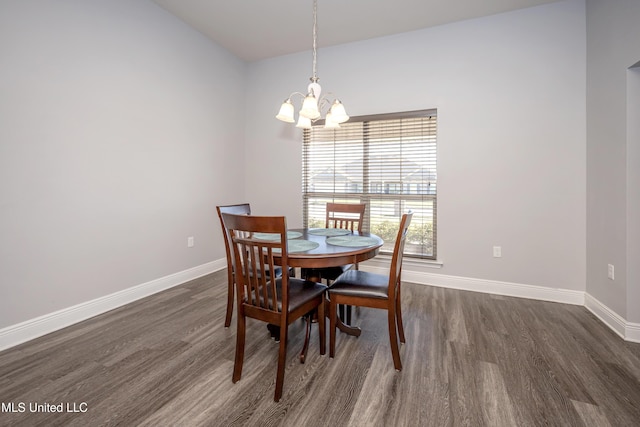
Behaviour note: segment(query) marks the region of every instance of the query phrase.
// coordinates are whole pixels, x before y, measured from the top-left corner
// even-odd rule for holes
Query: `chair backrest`
[[[389,297],[392,301],[399,285],[400,285],[402,265],[404,249],[406,241],[408,229],[412,220],[413,212],[410,211],[402,216],[398,233],[396,239],[390,267],[389,280]]]
[[[250,203],[244,203],[242,204],[227,205],[217,206],[216,208],[220,221],[225,244],[226,255],[227,261],[227,267],[229,272],[233,272],[233,255],[231,242],[223,220],[222,214],[227,213],[227,214],[248,215],[252,214],[251,213]]]
[[[325,228],[337,228],[348,229],[352,231],[357,230],[358,232],[362,232],[363,220],[366,207],[365,203],[355,204],[327,203],[326,208],[326,217]]]
[[[268,271],[274,271],[276,265],[274,261],[275,256],[279,258],[279,265],[286,270],[288,262],[286,218],[282,216],[252,216],[228,214],[222,214],[224,223],[232,242],[234,257],[234,270],[236,274],[236,291],[239,308],[242,304],[245,315],[275,324],[280,324],[286,320],[282,315],[288,306],[288,284],[289,276],[285,274],[273,280]],[[269,237],[262,234],[255,233],[270,233]]]

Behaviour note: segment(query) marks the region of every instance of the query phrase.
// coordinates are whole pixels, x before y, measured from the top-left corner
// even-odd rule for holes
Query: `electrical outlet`
[[[610,280],[614,280],[615,276],[614,271],[614,265],[610,264],[608,264],[608,277]]]
[[[493,246],[493,257],[498,258],[502,257],[501,256],[501,246]]]
[[[194,238],[195,237],[191,236],[189,238],[188,236],[187,243],[187,247],[189,247],[189,248],[194,246]]]

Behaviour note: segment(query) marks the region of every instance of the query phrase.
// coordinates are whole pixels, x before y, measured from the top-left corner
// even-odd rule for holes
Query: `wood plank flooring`
[[[305,365],[296,359],[303,342],[304,324],[298,321],[290,327],[290,339],[283,399],[277,404],[273,400],[278,344],[271,340],[264,323],[249,321],[243,378],[236,385],[231,382],[235,344],[235,313],[232,328],[223,328],[227,272],[223,270],[0,353],[0,426],[12,426],[350,426],[640,426],[640,345],[622,341],[583,307],[437,288],[407,283],[403,285],[403,309],[407,343],[400,348],[404,371],[394,371],[389,347],[385,311],[362,308],[354,312],[354,324],[362,325],[363,333],[358,339],[338,333],[335,359],[319,355],[316,325]],[[30,404],[63,404],[65,412],[31,412]],[[7,412],[13,402],[16,411],[24,404],[24,412]],[[78,410],[87,412],[66,412],[67,403]]]

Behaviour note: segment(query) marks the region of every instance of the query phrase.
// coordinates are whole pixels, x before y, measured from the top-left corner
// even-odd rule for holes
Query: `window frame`
[[[311,129],[305,129],[303,135],[302,168],[303,225],[309,228],[309,200],[324,199],[335,202],[353,202],[366,203],[368,207],[365,214],[363,229],[369,232],[370,226],[372,200],[378,201],[387,199],[399,202],[400,207],[415,201],[422,203],[426,200],[431,204],[432,216],[432,254],[405,253],[405,257],[435,261],[437,260],[437,138],[437,108],[404,112],[368,115],[353,117],[342,126],[352,123],[363,123],[362,135],[363,153],[362,159],[363,175],[363,184],[352,183],[352,188],[363,187],[361,192],[340,192],[306,191],[310,188],[308,168],[307,164],[309,147],[312,141]],[[424,183],[392,182],[377,181],[369,178],[368,169],[372,159],[368,157],[368,144],[367,129],[368,123],[373,122],[415,118],[430,118],[434,120],[433,125],[434,129],[432,137],[435,145],[435,152],[433,156],[434,168],[430,171],[434,176],[433,181],[434,187],[432,192],[431,185],[431,178],[427,186],[428,191],[422,191]],[[411,187],[416,188],[416,192],[403,194],[402,187],[411,189]],[[391,186],[399,186],[401,192],[391,191],[385,191],[385,187],[391,189]],[[314,123],[314,128],[324,126],[324,120],[319,120]],[[383,248],[380,254],[390,254],[391,252]],[[371,192],[376,185],[380,192]]]

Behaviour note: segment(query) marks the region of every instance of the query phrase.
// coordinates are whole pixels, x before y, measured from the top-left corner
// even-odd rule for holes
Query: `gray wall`
[[[148,0],[72,1],[18,0],[0,2],[0,305],[0,329],[225,257],[214,205],[250,200],[255,212],[285,214],[291,227],[301,226],[301,132],[274,119],[279,103],[292,92],[305,90],[310,72],[310,52],[245,64]],[[640,94],[640,70],[628,68],[640,60],[639,4],[636,0],[590,1],[568,0],[532,8],[393,36],[319,50],[319,73],[324,89],[339,94],[351,115],[439,108],[439,255],[442,274],[587,292],[630,322],[640,322],[639,246]],[[616,281],[606,278],[606,264],[616,265]],[[493,259],[491,246],[502,245],[503,258]],[[196,236],[196,247],[186,248],[186,236]],[[233,167],[228,159],[243,159],[243,167]]]
[[[442,274],[581,291],[585,291],[586,229],[586,94],[585,2],[571,0],[518,11],[377,39],[322,49],[318,53],[318,72],[323,89],[338,94],[351,116],[431,108],[438,108],[439,137],[438,158],[438,240]],[[273,119],[280,104],[292,91],[305,91],[310,71],[310,55],[306,52],[250,64],[247,85],[253,102],[246,102],[250,122],[247,129],[247,197],[263,212],[285,212],[292,226],[301,225],[301,134],[296,128]],[[492,258],[492,245],[501,245],[503,258]]]
[[[639,109],[637,100],[640,95],[637,70],[628,70],[640,60],[640,3],[636,0],[619,0],[607,1],[587,0],[587,71],[587,278],[587,292],[621,316],[632,322],[640,322],[640,284],[638,270],[640,263],[638,221],[640,184],[637,172],[640,168],[638,128]],[[607,264],[615,265],[615,281],[607,279]]]
[[[214,205],[234,201],[244,188],[243,172],[229,164],[228,159],[242,157],[243,147],[245,64],[154,4],[145,0],[58,1],[0,1],[0,237],[0,328],[85,302],[224,257],[224,250]],[[187,249],[187,236],[195,236],[195,248]]]

